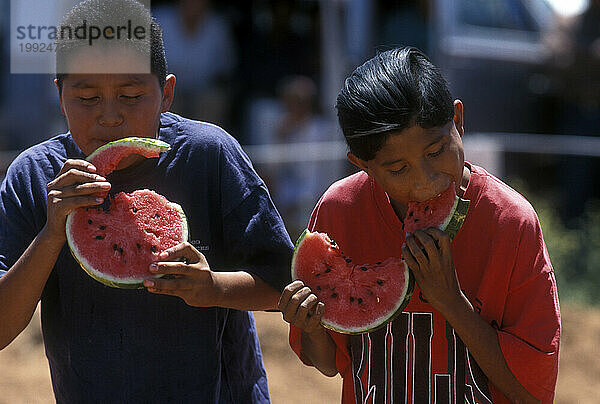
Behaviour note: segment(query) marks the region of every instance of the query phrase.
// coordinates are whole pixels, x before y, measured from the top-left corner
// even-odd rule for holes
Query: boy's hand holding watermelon
[[[67,215],[72,211],[80,207],[87,207],[97,205],[105,199],[99,196],[107,193],[111,186],[109,182],[103,177],[96,173],[96,168],[90,163],[84,160],[69,159],[65,162],[56,178],[47,184],[47,216],[46,231],[49,236],[62,244],[66,241],[65,230],[65,224]]]
[[[462,295],[452,258],[450,247],[450,236],[438,228],[432,227],[424,230],[418,230],[406,237],[406,243],[402,248],[402,254],[403,258],[411,270],[424,297],[434,307],[443,313],[449,308],[458,306],[457,302],[461,301]]]
[[[248,285],[263,283],[260,279],[256,278],[245,272],[216,272],[212,271],[204,255],[188,242],[184,242],[162,252],[159,257],[161,261],[150,265],[149,271],[156,275],[167,275],[164,277],[145,280],[144,284],[149,292],[181,297],[189,306],[204,307],[210,307],[215,306],[237,308],[249,307],[248,305],[260,305],[260,299],[255,296],[251,301],[249,292],[243,292],[244,284]],[[264,293],[263,299],[267,298],[270,294]]]
[[[335,344],[325,329],[321,324],[321,319],[325,308],[324,303],[319,301],[317,297],[308,286],[306,286],[301,280],[296,280],[287,286],[284,290],[279,301],[278,306],[283,315],[284,320],[302,330],[302,340],[308,357],[313,365],[325,375],[332,376],[337,375],[337,370],[335,364]]]

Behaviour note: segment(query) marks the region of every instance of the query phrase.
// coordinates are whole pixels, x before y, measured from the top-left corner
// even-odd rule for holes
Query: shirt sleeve
[[[515,265],[506,300],[502,323],[497,332],[501,349],[509,368],[521,384],[533,395],[544,403],[552,403],[557,378],[560,334],[560,312],[555,278],[537,217],[524,224],[515,261]],[[494,401],[502,395],[492,384],[491,388]]]
[[[4,274],[18,259],[37,234],[37,227],[35,221],[36,216],[31,188],[31,179],[24,174],[26,170],[22,169],[22,164],[15,162],[10,166],[5,178],[0,186],[0,277]]]
[[[221,195],[221,205],[223,220],[224,243],[228,247],[229,265],[258,276],[278,291],[282,291],[285,286],[291,282],[291,272],[290,267],[293,250],[293,246],[282,219],[274,205],[265,185],[254,170],[249,159],[237,142],[230,138],[222,145],[220,161]]]
[[[291,282],[291,273],[290,266],[293,251],[293,247],[282,220],[274,206],[265,187],[260,186],[244,199],[238,206],[225,216],[224,223],[225,242],[230,248],[231,255],[237,260],[233,265],[259,277],[277,290],[281,292],[285,286]]]

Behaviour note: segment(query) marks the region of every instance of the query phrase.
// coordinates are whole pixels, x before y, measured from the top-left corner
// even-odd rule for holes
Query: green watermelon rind
[[[303,241],[304,241],[305,237],[311,233],[308,229],[305,229],[301,235],[300,235],[295,244],[292,257],[291,266],[291,270],[292,280],[294,280],[298,279],[295,272],[295,264],[298,250]]]
[[[93,265],[91,264],[76,251],[76,245],[72,233],[69,229],[73,219],[72,212],[67,216],[66,231],[67,241],[72,255],[86,273],[95,280],[107,286],[123,289],[144,289],[143,280],[153,278],[159,278],[165,275],[157,275],[153,276],[149,274],[148,276],[141,278],[121,278],[109,276],[93,268]],[[181,206],[170,201],[166,206],[173,208],[179,212],[183,227],[182,236],[182,240],[189,240],[189,230],[186,216]]]
[[[91,161],[108,149],[115,146],[125,146],[143,148],[150,152],[160,153],[170,149],[170,144],[160,140],[152,138],[134,137],[128,137],[116,140],[99,147],[86,158],[87,161]]]
[[[456,198],[450,214],[439,227],[443,231],[447,233],[451,241],[455,238],[463,224],[466,218],[470,204],[470,201],[461,198],[457,196]]]
[[[326,328],[335,331],[339,333],[352,335],[368,333],[384,327],[391,321],[399,315],[409,303],[414,290],[415,281],[412,273],[404,261],[405,276],[408,280],[403,291],[403,299],[399,301],[395,310],[389,312],[389,314],[373,321],[369,326],[357,328],[348,328],[330,321],[321,319],[321,325]],[[311,233],[307,228],[304,231],[296,241],[292,258],[291,271],[292,279],[294,280],[298,279],[295,269],[296,256],[303,241]]]

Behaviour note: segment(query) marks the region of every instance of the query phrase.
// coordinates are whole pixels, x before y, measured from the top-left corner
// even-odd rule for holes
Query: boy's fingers
[[[416,238],[412,235],[406,238],[406,245],[414,258],[420,266],[425,266],[428,262],[428,258],[425,251],[423,249],[418,243]]]
[[[281,312],[284,312],[289,303],[292,296],[299,290],[305,286],[303,282],[299,280],[296,280],[285,287],[281,295],[278,303],[278,307]]]
[[[186,279],[166,279],[162,278],[160,279],[152,279],[144,280],[143,284],[154,293],[171,294],[180,293],[186,291],[192,290],[191,282]]]
[[[422,247],[422,249],[428,258],[436,255],[438,249],[434,240],[429,234],[422,230],[417,230],[414,234],[415,238],[418,240]]]
[[[91,163],[85,160],[79,159],[67,159],[61,168],[57,177],[65,173],[71,169],[74,168],[92,173],[96,173],[97,171],[96,167]]]
[[[88,207],[95,206],[103,202],[105,199],[95,196],[91,195],[83,196],[77,196],[65,198],[61,197],[60,193],[54,193],[51,191],[48,196],[48,204],[53,206],[58,209],[67,213],[67,214],[76,209],[82,207]]]
[[[57,176],[55,179],[48,183],[47,188],[48,190],[52,189],[63,188],[71,185],[80,184],[91,182],[98,182],[96,181],[104,182],[107,180],[103,177],[96,174],[83,171],[75,168],[72,168],[67,171]]]
[[[296,321],[304,321],[312,315],[312,313],[317,306],[318,300],[317,296],[311,293],[302,301],[298,307],[296,314]]]
[[[440,250],[444,253],[450,252],[450,247],[451,243],[450,238],[448,234],[437,228],[431,227],[433,228],[426,229],[425,232],[432,237],[435,241]]]
[[[185,275],[189,275],[191,271],[196,270],[185,263],[177,262],[156,262],[151,264],[149,268],[150,272],[157,274]]]
[[[418,268],[418,264],[407,245],[405,244],[401,247],[402,251],[402,257],[410,269],[416,269]]]
[[[160,253],[159,258],[163,261],[173,261],[181,258],[185,259],[186,263],[193,264],[199,263],[203,266],[208,266],[207,262],[203,254],[198,251],[195,247],[188,242],[184,242],[172,247],[167,249]]]
[[[324,312],[324,303],[318,302],[309,313],[309,316],[306,325],[306,332],[312,332],[320,328],[322,324],[320,324],[322,316]]]
[[[311,289],[305,286],[300,289],[300,290],[293,294],[289,300],[288,304],[283,312],[284,314],[284,320],[290,323],[294,322],[296,318],[299,305],[311,294]]]
[[[88,182],[84,183],[65,187],[57,191],[61,192],[61,197],[70,197],[74,196],[94,194],[98,193],[107,192],[110,190],[111,186],[110,182]]]

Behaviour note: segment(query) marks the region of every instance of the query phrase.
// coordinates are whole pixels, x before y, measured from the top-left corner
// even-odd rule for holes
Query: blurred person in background
[[[52,82],[47,74],[11,74],[10,53],[10,23],[9,0],[0,0],[0,58],[3,62],[0,68],[0,149],[19,150],[30,146],[45,138],[50,134],[65,128],[64,122],[56,112],[59,108]],[[19,7],[21,3],[13,2],[13,7]]]
[[[163,35],[170,71],[176,74],[179,81],[177,98],[175,98],[172,110],[194,119],[199,119],[225,126],[229,125],[231,96],[230,80],[237,63],[236,49],[228,22],[213,10],[211,0],[178,0],[176,4],[158,7],[154,13],[156,19],[164,29]]]
[[[267,171],[268,181],[278,207],[281,211],[288,227],[292,233],[300,231],[307,226],[306,219],[320,194],[334,181],[339,178],[341,161],[309,161],[302,164],[284,164]],[[284,79],[279,87],[279,100],[283,108],[275,130],[273,143],[282,144],[329,141],[334,140],[336,132],[335,125],[317,112],[317,87],[311,78],[304,76],[291,76]]]

